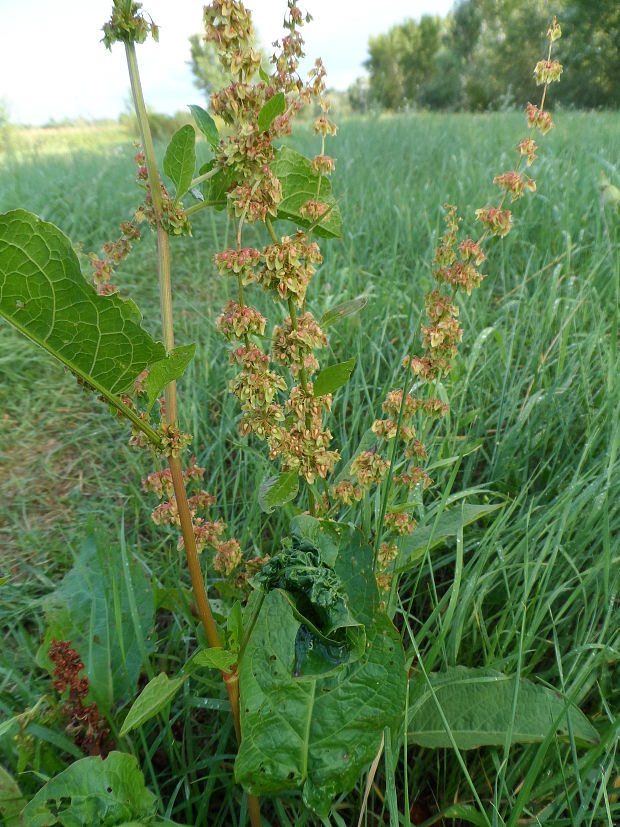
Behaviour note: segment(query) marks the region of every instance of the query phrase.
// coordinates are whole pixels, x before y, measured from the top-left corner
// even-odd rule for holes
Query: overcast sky
[[[110,16],[111,0],[0,0],[0,101],[7,105],[12,122],[42,124],[52,119],[117,117],[130,98],[123,47],[119,43],[109,53],[101,43],[101,26]],[[327,68],[328,86],[343,90],[363,72],[369,36],[384,31],[407,17],[417,18],[426,13],[444,15],[452,7],[452,0],[308,0],[299,6],[311,12],[315,20],[304,29],[308,68],[316,55],[321,55]],[[171,113],[193,102],[201,103],[199,91],[195,89],[187,62],[189,58],[188,36],[202,31],[202,10],[204,3],[199,0],[144,0],[143,7],[160,27],[160,44],[149,41],[137,50],[147,104],[160,111]],[[265,46],[281,36],[285,0],[247,0],[261,41]]]

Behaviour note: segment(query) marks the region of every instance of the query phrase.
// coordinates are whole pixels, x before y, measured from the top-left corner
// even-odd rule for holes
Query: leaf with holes
[[[97,825],[108,827],[130,822],[136,825],[149,824],[157,813],[157,798],[146,788],[143,775],[134,756],[114,751],[103,761],[99,756],[80,759],[46,783],[26,806],[21,814],[21,823],[26,827],[51,827],[58,824],[67,827],[91,827]]]
[[[482,746],[503,746],[509,732],[513,743],[539,743],[545,740],[552,726],[556,727],[558,737],[568,737],[569,724],[574,737],[579,743],[598,744],[598,733],[579,709],[567,703],[560,694],[547,687],[523,679],[515,686],[516,678],[485,668],[469,668],[457,666],[429,676],[430,686],[420,675],[411,693],[407,731],[408,740],[421,746],[433,748],[450,748],[452,743],[437,706],[438,701],[458,749],[472,749]],[[513,705],[516,688],[517,700],[513,719]]]
[[[240,664],[241,716],[242,740],[235,766],[236,778],[250,793],[270,795],[289,789],[300,789],[306,804],[325,818],[334,795],[352,789],[364,767],[376,756],[385,726],[396,729],[401,723],[407,683],[404,654],[400,637],[388,617],[378,609],[379,596],[372,568],[372,551],[357,530],[338,523],[336,535],[332,532],[327,548],[328,564],[321,550],[298,571],[289,573],[274,567],[273,576],[286,587],[267,592]],[[294,550],[311,552],[309,541],[297,546],[294,539],[292,548],[281,551],[285,562]],[[313,534],[321,525],[297,525],[297,536]],[[331,545],[339,535],[339,549],[334,561]],[[316,590],[317,578],[325,585]],[[311,573],[310,562],[316,568],[316,576]]]
[[[176,197],[177,201],[187,192],[191,184],[196,166],[195,133],[194,129],[190,124],[186,124],[174,133],[166,150],[162,164],[164,173],[173,181],[176,189]]]

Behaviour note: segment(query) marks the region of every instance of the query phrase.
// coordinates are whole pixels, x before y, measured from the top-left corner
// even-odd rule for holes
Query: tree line
[[[482,110],[504,108],[517,101],[531,100],[536,87],[531,68],[539,59],[550,20],[556,13],[564,30],[559,59],[571,67],[554,90],[554,104],[579,108],[617,108],[620,104],[620,3],[615,0],[509,0],[460,0],[446,18],[423,16],[419,22],[410,19],[369,40],[368,79],[359,78],[349,89],[349,103],[354,110],[364,111],[374,106],[396,111],[408,108],[425,108],[445,110]]]

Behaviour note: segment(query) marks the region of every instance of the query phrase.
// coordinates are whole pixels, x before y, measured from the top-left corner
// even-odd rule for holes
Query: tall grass
[[[367,823],[454,823],[611,825],[620,818],[613,787],[617,781],[618,687],[617,683],[620,508],[620,397],[618,339],[620,276],[618,215],[602,213],[596,183],[601,170],[619,184],[620,121],[617,115],[562,113],[534,169],[539,192],[516,205],[516,231],[490,251],[485,282],[463,309],[464,347],[448,389],[451,402],[449,421],[434,434],[431,455],[441,463],[417,520],[433,520],[434,490],[456,500],[462,491],[505,506],[464,532],[458,557],[454,541],[434,549],[405,577],[397,619],[411,653],[418,652],[427,672],[450,664],[479,665],[537,678],[565,693],[589,715],[599,730],[601,745],[586,752],[550,737],[547,744],[466,752],[407,749],[407,810],[402,749],[378,775],[370,797]],[[520,114],[362,118],[345,122],[339,132],[334,188],[342,198],[344,239],[324,244],[325,258],[309,301],[316,316],[343,299],[365,292],[371,299],[363,312],[332,327],[330,360],[357,359],[354,377],[336,400],[334,434],[345,461],[374,417],[408,344],[417,334],[443,202],[455,202],[473,230],[473,209],[491,202],[493,174],[512,167],[512,148],[523,132]],[[9,582],[3,586],[0,610],[6,643],[0,656],[0,710],[8,715],[33,703],[50,685],[33,660],[43,630],[39,601],[70,563],[90,518],[107,528],[112,554],[117,552],[122,517],[128,551],[144,559],[162,588],[180,577],[174,538],[152,528],[139,480],[148,469],[144,457],[130,453],[122,427],[66,376],[4,325],[0,329],[0,463],[0,541]],[[253,496],[270,465],[261,448],[238,437],[236,404],[226,393],[227,355],[213,324],[228,290],[213,268],[212,253],[233,236],[225,214],[197,215],[192,238],[173,242],[177,340],[198,342],[197,355],[180,384],[182,424],[195,435],[194,448],[221,513],[245,549],[268,550],[286,528],[287,513],[265,517]],[[55,154],[47,149],[0,161],[0,210],[23,206],[60,225],[87,252],[111,237],[140,200],[132,179],[132,145],[108,144]],[[166,738],[145,737],[142,759],[148,783],[169,803],[169,816],[214,825],[237,824],[239,808],[228,768],[231,732],[222,721],[219,683],[206,680],[197,695],[186,693],[171,717],[173,732],[183,731],[182,750],[190,781],[181,782],[179,757]],[[155,240],[147,237],[124,265],[117,281],[145,312],[145,325],[155,332],[157,297]],[[159,623],[158,659],[179,658],[190,648],[178,610],[168,607],[165,627]],[[271,824],[314,824],[293,797],[264,810]],[[360,799],[349,795],[339,806],[343,824],[356,823]],[[1,745],[0,761],[15,768],[12,744]],[[263,311],[274,313],[273,305],[261,297]],[[471,792],[474,788],[486,810],[482,813]]]

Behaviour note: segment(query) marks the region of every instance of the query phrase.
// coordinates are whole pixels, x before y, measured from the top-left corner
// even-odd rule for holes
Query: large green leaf
[[[77,761],[46,783],[21,812],[21,823],[26,827],[51,827],[58,824],[64,827],[91,827],[95,825],[106,827],[130,822],[139,825],[151,823],[156,814],[158,800],[145,786],[144,778],[135,757],[118,752],[111,752],[104,761],[99,757],[88,757]]]
[[[186,124],[174,133],[166,150],[163,160],[163,171],[174,183],[176,190],[176,200],[180,199],[188,190],[192,181],[196,164],[195,139],[195,130],[190,124]]]
[[[286,789],[301,789],[305,803],[324,817],[335,794],[350,789],[378,750],[385,725],[395,729],[401,723],[407,682],[404,655],[399,635],[387,616],[378,610],[379,597],[372,569],[372,551],[358,532],[343,525],[340,546],[330,577],[321,572],[325,562],[320,554],[315,566],[317,579],[322,579],[325,587],[313,590],[310,566],[286,573],[286,591],[278,588],[267,593],[240,664],[241,718],[242,740],[235,766],[236,779],[252,794],[274,794]],[[297,536],[317,526],[297,525]],[[316,623],[325,622],[323,630],[316,630]],[[307,601],[299,592],[306,588]],[[340,627],[332,622],[339,616]]]
[[[126,558],[126,566],[117,549],[113,549],[93,536],[89,536],[84,542],[78,557],[55,591],[44,598],[43,605],[48,627],[39,659],[40,665],[49,665],[46,654],[52,639],[70,640],[85,664],[85,671],[90,681],[91,694],[104,712],[134,697],[143,661],[154,648],[152,637],[154,608],[151,581],[144,569],[136,560]]]
[[[446,510],[439,518],[436,525],[432,520],[426,525],[417,527],[412,534],[400,539],[398,543],[402,555],[399,559],[397,571],[405,571],[425,554],[427,548],[431,549],[443,543],[448,539],[456,536],[462,528],[491,513],[502,507],[504,503],[489,504],[479,503],[465,503],[451,510]]]
[[[274,160],[271,165],[272,171],[282,184],[282,199],[278,206],[278,218],[290,220],[300,227],[308,228],[314,223],[300,214],[300,208],[309,200],[317,200],[329,207],[330,211],[323,221],[314,228],[315,234],[326,237],[341,237],[342,217],[333,195],[331,185],[327,177],[322,176],[317,198],[317,188],[319,184],[319,176],[313,171],[310,160],[288,147],[283,147],[276,151]]]
[[[457,666],[442,672],[429,675],[430,687],[420,676],[412,693],[409,709],[408,740],[422,746],[434,748],[450,748],[452,744],[433,695],[439,703],[456,745],[461,749],[471,749],[486,745],[503,746],[510,731],[512,743],[528,743],[543,742],[554,724],[558,735],[565,736],[568,731],[568,720],[576,740],[592,744],[598,742],[598,734],[580,710],[567,704],[561,695],[550,689],[523,679],[519,680],[517,700],[513,721],[513,707],[516,676],[507,676],[487,668],[469,668]]]
[[[188,676],[184,675],[171,680],[166,673],[162,672],[149,681],[131,707],[124,721],[119,734],[122,737],[132,730],[154,717],[170,703]]]
[[[120,400],[119,395],[129,390],[134,380],[145,368],[157,365],[162,368],[167,380],[178,377],[186,365],[179,361],[174,369],[168,369],[168,360],[163,345],[154,341],[141,326],[142,317],[134,302],[122,300],[117,294],[108,296],[98,295],[84,277],[70,241],[58,228],[23,210],[14,210],[0,216],[0,315],[32,341],[43,348],[130,418],[156,442],[160,440],[152,428],[137,418]]]

